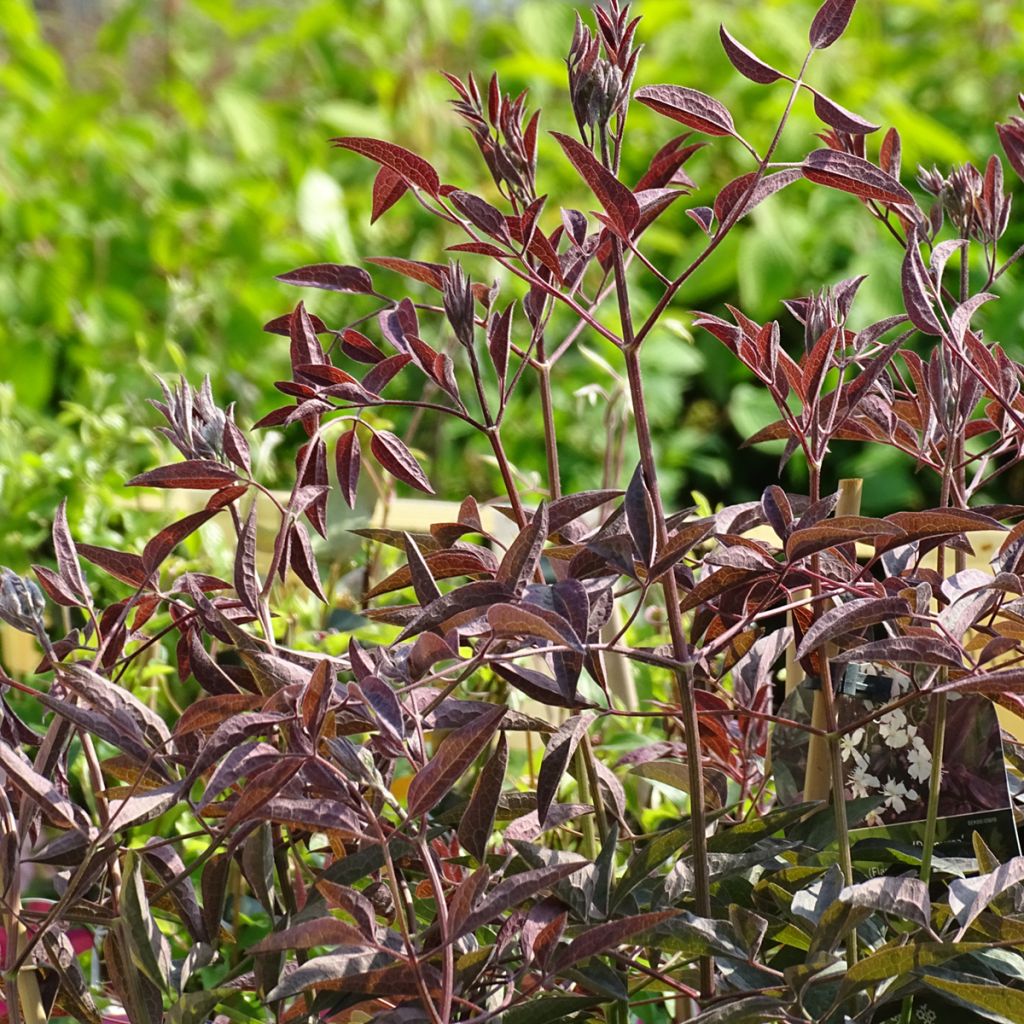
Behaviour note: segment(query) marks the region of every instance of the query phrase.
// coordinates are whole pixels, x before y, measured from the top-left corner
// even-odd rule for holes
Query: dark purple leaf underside
[[[331,140],[334,145],[360,154],[380,164],[388,167],[412,185],[421,189],[434,198],[438,197],[440,190],[440,180],[436,171],[426,160],[404,148],[388,142],[369,138],[355,137],[344,137]]]
[[[863,200],[873,200],[888,204],[914,206],[913,197],[895,178],[861,158],[850,154],[829,149],[818,149],[809,154],[802,165],[803,174],[809,180],[854,195]]]
[[[596,159],[592,152],[575,139],[561,133],[553,132],[554,136],[573,165],[597,197],[620,237],[627,241],[640,218],[639,206],[633,193]]]
[[[498,803],[508,763],[508,747],[505,735],[500,733],[497,748],[488,760],[475,783],[470,799],[458,827],[458,837],[461,844],[480,862],[484,861],[487,844],[493,830]]]
[[[368,273],[361,268],[348,265],[326,264],[317,264],[307,266],[279,275],[275,278],[284,283],[302,287],[312,287],[331,291],[370,294],[373,290],[373,283]]]
[[[813,19],[809,34],[810,45],[815,49],[825,49],[838,40],[845,30],[850,20],[857,0],[825,0]]]
[[[637,90],[636,99],[656,112],[707,134],[715,136],[727,136],[735,134],[734,122],[727,108],[717,100],[697,90],[673,85],[652,85]]]
[[[828,610],[814,622],[805,634],[797,652],[798,657],[803,658],[827,641],[851,632],[858,631],[868,626],[911,615],[910,605],[904,598],[865,598],[850,601]]]
[[[589,714],[581,714],[570,717],[550,739],[545,750],[538,775],[537,788],[538,804],[537,808],[538,822],[543,825],[548,810],[553,802],[562,779],[580,742],[593,720],[593,716]]]
[[[740,43],[725,29],[724,25],[720,25],[720,38],[727,57],[736,69],[745,77],[759,84],[770,84],[783,77],[782,73],[760,59],[751,51]]]
[[[449,734],[427,764],[415,774],[408,789],[408,814],[414,817],[427,812],[437,804],[462,777],[486,746],[497,729],[506,711],[504,706],[494,705],[463,728]]]

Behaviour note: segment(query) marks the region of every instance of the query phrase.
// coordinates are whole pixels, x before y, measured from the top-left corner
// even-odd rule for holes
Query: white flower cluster
[[[853,798],[862,798],[881,793],[884,797],[884,807],[896,814],[904,813],[908,806],[919,799],[918,792],[899,779],[887,774],[884,782],[869,770],[869,759],[862,749],[866,729],[859,728],[841,737],[840,744],[842,760],[849,763],[848,782]],[[918,727],[908,720],[906,713],[899,708],[879,717],[877,724],[878,736],[891,751],[906,751],[907,764],[906,770],[911,782],[924,783],[930,778],[932,769],[932,755],[918,731]],[[876,813],[868,816],[869,824],[880,824],[882,818]]]

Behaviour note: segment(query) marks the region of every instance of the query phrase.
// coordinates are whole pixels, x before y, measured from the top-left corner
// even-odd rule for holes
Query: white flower
[[[915,737],[913,747],[908,754],[908,774],[916,781],[923,782],[930,778],[932,767],[932,755],[920,737]]]
[[[878,722],[880,736],[890,748],[897,749],[906,746],[910,739],[906,714],[901,710],[897,709],[881,717]]]
[[[864,737],[864,728],[859,728],[853,732],[845,735],[840,738],[840,746],[843,760],[855,759],[859,763],[861,759],[858,748]]]
[[[870,795],[871,790],[878,790],[881,786],[880,780],[867,772],[867,766],[866,762],[860,763],[851,771],[849,778],[851,792],[854,798],[865,797]]]
[[[918,795],[914,789],[908,790],[902,781],[895,781],[891,777],[886,780],[883,788],[886,795],[885,800],[885,805],[896,813],[903,813],[907,807],[906,801],[917,801]]]

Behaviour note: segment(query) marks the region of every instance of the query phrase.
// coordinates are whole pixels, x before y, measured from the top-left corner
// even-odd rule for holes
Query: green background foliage
[[[151,373],[211,374],[218,398],[237,400],[243,419],[269,410],[288,355],[285,340],[263,333],[261,325],[301,297],[273,276],[311,262],[352,262],[381,253],[444,261],[443,246],[455,242],[407,196],[374,227],[367,216],[374,165],[326,145],[337,134],[390,138],[434,160],[443,178],[495,199],[485,168],[447,103],[451,93],[439,69],[485,78],[496,69],[507,92],[529,89],[533,106],[562,94],[573,5],[549,0],[291,0],[65,3],[0,0],[0,498],[0,560],[22,568],[44,546],[52,509],[62,494],[72,493],[72,520],[96,543],[113,543],[135,515],[119,485],[127,474],[154,463],[153,443],[141,428],[155,421],[142,401],[156,392]],[[899,252],[880,228],[872,231],[851,198],[798,184],[761,206],[676,299],[668,328],[652,339],[649,401],[668,490],[683,505],[694,487],[716,500],[752,498],[774,475],[776,454],[737,450],[742,439],[770,419],[766,401],[713,338],[689,336],[687,310],[734,302],[755,318],[782,317],[788,343],[800,343],[779,302],[853,274],[870,273],[855,310],[856,323],[891,313],[898,296]],[[1011,0],[980,5],[972,0],[862,0],[835,59],[811,71],[811,81],[841,104],[903,134],[905,183],[919,163],[946,168],[972,158],[979,165],[997,146],[993,123],[1013,113],[1024,59],[1024,9]],[[768,60],[793,71],[802,55],[814,0],[700,3],[647,0],[637,4],[645,48],[636,85],[669,81],[720,96],[755,146],[766,145],[786,98],[785,89],[753,85],[735,74],[717,43],[719,21]],[[581,343],[610,370],[602,393],[576,394],[592,372],[585,351],[573,351],[556,369],[557,416],[575,456],[563,466],[566,490],[598,485],[619,356],[591,335]],[[669,276],[691,258],[703,241],[683,209],[714,199],[698,186],[750,170],[748,157],[735,145],[718,139],[687,166],[699,189],[662,218],[646,237],[648,254]],[[497,491],[494,468],[447,426],[416,436],[442,496]],[[864,511],[928,503],[912,469],[886,450],[838,458],[841,472],[869,477]],[[637,105],[623,178],[632,183],[671,132],[669,123]],[[566,205],[591,206],[553,140],[543,140],[540,159],[541,188]],[[511,457],[525,475],[544,468],[529,391],[521,397],[523,429]],[[306,293],[301,296],[330,323],[341,324],[370,309],[367,298]],[[1020,332],[1024,300],[1008,273],[992,323],[1005,342]],[[822,127],[801,97],[780,158],[799,159]],[[374,270],[377,287],[399,298],[406,282]],[[1024,481],[1010,473],[1002,497],[1021,500]],[[480,280],[494,273],[479,257],[468,257],[467,268]],[[565,104],[542,127],[569,130]]]

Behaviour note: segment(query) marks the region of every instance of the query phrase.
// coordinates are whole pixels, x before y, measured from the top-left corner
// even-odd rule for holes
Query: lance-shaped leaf
[[[406,532],[405,537],[405,549],[408,562],[407,566],[417,599],[421,605],[427,605],[441,596],[440,592],[427,562],[412,536]]]
[[[581,516],[622,495],[622,490],[591,490],[565,496],[552,501],[548,507],[548,532],[549,536],[562,530]]]
[[[67,521],[66,508],[67,500],[63,499],[55,512],[52,530],[53,545],[60,576],[76,596],[83,600],[87,600],[90,593],[79,564],[77,550]]]
[[[890,540],[876,540],[876,552],[882,552],[917,540],[950,536],[958,533],[982,530],[1005,531],[1006,527],[993,518],[969,509],[940,508],[913,512],[898,512],[887,515],[884,521],[893,523],[904,532]]]
[[[618,947],[634,936],[653,928],[662,922],[679,914],[679,910],[671,909],[635,915],[592,927],[575,938],[564,951],[559,954],[556,961],[557,968],[560,972],[575,963],[614,947]]]
[[[728,58],[735,68],[745,77],[759,84],[770,84],[783,77],[782,73],[759,58],[751,51],[739,42],[725,29],[724,25],[720,25],[719,33],[723,48]]]
[[[512,315],[515,302],[509,304],[503,312],[494,314],[488,324],[487,337],[488,349],[501,389],[504,390],[507,376],[508,363],[511,335]]]
[[[623,240],[629,239],[640,218],[640,208],[631,190],[621,183],[614,174],[602,165],[588,148],[569,136],[556,132],[552,132],[570,161],[598,199],[608,215],[611,225]]]
[[[960,941],[973,921],[1001,894],[1024,881],[1024,857],[1018,856],[1001,865],[994,870],[978,877],[966,879],[957,879],[951,882],[949,888],[949,904],[961,928],[955,940]]]
[[[471,193],[456,189],[449,194],[449,199],[454,207],[460,212],[474,225],[492,237],[504,240],[508,238],[508,230],[504,215],[487,201]]]
[[[898,536],[902,538],[903,531],[890,521],[858,516],[840,516],[803,529],[799,529],[793,532],[786,543],[786,557],[792,562],[828,548],[870,538]]]
[[[6,774],[8,783],[28,798],[39,804],[46,818],[62,828],[88,831],[89,827],[81,810],[67,798],[43,776],[16,754],[13,748],[5,742],[0,742],[0,767]]]
[[[931,930],[931,903],[927,884],[916,878],[879,877],[843,888],[838,897],[839,901],[855,907],[863,907],[878,911],[918,924],[927,931]]]
[[[549,523],[547,505],[542,501],[536,511],[530,524],[523,528],[507,550],[498,568],[496,576],[497,581],[509,585],[516,593],[520,593],[537,571],[544,543],[549,531]]]
[[[578,714],[570,717],[549,740],[542,759],[537,782],[537,808],[538,822],[543,825],[549,808],[553,802],[563,777],[581,740],[594,719],[593,714]]]
[[[460,929],[451,936],[452,941],[463,935],[476,931],[481,926],[495,922],[502,913],[517,906],[525,900],[537,900],[539,893],[589,866],[589,862],[583,858],[568,853],[564,862],[552,864],[518,873],[496,885],[476,909],[465,918]]]
[[[410,260],[397,257],[367,257],[367,261],[426,284],[440,291],[442,287],[447,270],[443,265],[429,262]]]
[[[624,509],[628,531],[634,543],[639,561],[646,567],[650,567],[654,554],[655,539],[654,524],[654,507],[644,476],[642,466],[638,464],[627,488],[624,503]]]
[[[258,614],[259,594],[259,584],[255,566],[257,533],[256,505],[255,500],[251,506],[245,522],[239,533],[234,565],[234,583],[237,596],[253,614]]]
[[[361,268],[348,265],[326,264],[316,264],[297,269],[277,276],[276,279],[284,283],[304,287],[312,287],[331,291],[369,294],[373,292],[373,283],[368,273]]]
[[[1024,992],[1002,983],[990,983],[962,980],[956,976],[942,976],[932,973],[926,974],[922,972],[921,981],[923,985],[955,1000],[957,1004],[980,1013],[984,1019],[1005,1022],[1024,1020]],[[962,947],[976,946],[972,943],[952,944]]]
[[[419,464],[403,441],[390,431],[379,430],[374,432],[371,442],[371,450],[380,465],[399,480],[427,493],[433,494],[434,490]]]
[[[193,533],[219,511],[219,509],[207,509],[192,514],[164,528],[146,544],[142,556],[142,562],[147,574],[154,572],[177,545]]]
[[[432,579],[436,580],[481,574],[490,576],[495,570],[494,562],[488,562],[488,553],[482,551],[450,549],[431,553],[422,557]],[[369,600],[380,595],[410,586],[414,583],[411,565],[406,565],[396,570],[369,590],[364,597]],[[416,593],[419,600],[424,603],[422,595]]]
[[[853,135],[868,134],[878,130],[879,126],[868,121],[857,114],[848,110],[817,91],[814,91],[814,108],[817,115],[822,121],[838,131]]]
[[[294,949],[303,950],[321,946],[369,946],[368,942],[357,928],[333,917],[323,917],[312,920],[304,921],[268,935],[250,948],[249,953],[260,954]]]
[[[813,19],[809,34],[810,45],[815,49],[825,49],[838,40],[845,30],[850,20],[857,0],[825,0]]]
[[[497,602],[507,601],[512,595],[508,586],[498,582],[483,580],[469,583],[440,597],[425,608],[404,628],[397,640],[401,641],[425,631],[437,628],[454,618],[472,610],[485,607]]]
[[[546,706],[575,709],[583,707],[594,706],[589,702],[568,692],[560,686],[558,682],[545,674],[524,665],[516,665],[496,663],[493,666],[495,673],[532,699]]]
[[[480,862],[484,861],[487,845],[494,827],[495,817],[508,762],[508,745],[503,731],[499,737],[497,748],[488,760],[477,779],[468,804],[462,815],[457,832],[460,843]]]
[[[276,1002],[312,988],[340,992],[356,992],[361,994],[389,997],[418,995],[420,991],[416,973],[410,965],[395,962],[396,956],[392,953],[363,952],[330,954],[311,959],[286,975],[266,997],[268,1002]],[[429,991],[436,994],[439,987],[439,973],[431,964],[421,963],[416,968]]]
[[[908,602],[902,598],[864,598],[846,602],[828,610],[812,624],[805,634],[797,652],[797,658],[803,658],[827,641],[851,632],[862,630],[868,626],[910,615],[912,610]]]
[[[234,470],[224,464],[210,460],[190,459],[181,462],[157,468],[139,475],[127,481],[126,486],[145,486],[161,488],[172,488],[206,490],[217,490],[236,482],[238,478]]]
[[[931,335],[941,335],[942,330],[934,310],[932,294],[934,287],[924,265],[919,249],[916,233],[912,232],[908,240],[901,271],[901,283],[905,308],[913,325],[923,333]]]
[[[898,664],[922,664],[960,669],[964,668],[962,654],[957,646],[937,636],[913,635],[892,637],[868,643],[835,655],[832,660],[840,662],[866,662],[883,661]]]
[[[542,639],[556,645],[565,645],[582,654],[584,648],[569,622],[559,615],[541,608],[501,603],[492,605],[487,611],[487,619],[496,636],[504,638],[527,636]]]
[[[661,114],[711,136],[726,136],[735,135],[734,122],[727,108],[717,100],[697,90],[673,85],[656,85],[640,88],[636,93],[636,99]]]
[[[436,171],[427,161],[408,150],[388,142],[370,138],[354,137],[343,137],[330,140],[334,145],[355,152],[391,169],[398,174],[410,184],[423,190],[434,198],[438,197],[440,190],[440,180]]]
[[[65,666],[62,675],[62,681],[67,688],[78,694],[90,704],[98,709],[104,709],[112,713],[121,713],[134,721],[140,731],[155,745],[162,745],[170,739],[168,728],[161,717],[128,689],[117,685],[91,669],[85,663],[79,662]]]
[[[120,905],[122,915],[127,926],[127,937],[132,961],[150,982],[162,989],[167,989],[171,964],[170,948],[152,913],[145,890],[142,873],[142,863],[136,851],[131,850],[125,855]]]
[[[858,156],[829,149],[820,149],[812,152],[805,159],[802,165],[803,174],[808,180],[849,193],[863,199],[898,205],[914,206],[913,197],[896,179]]]
[[[375,178],[372,192],[371,225],[403,196],[409,187],[404,178],[389,166],[381,166]]]
[[[355,507],[361,462],[361,449],[355,427],[338,436],[335,449],[335,462],[339,485],[343,498],[350,509]]]
[[[745,216],[765,199],[803,177],[801,168],[787,168],[766,176],[751,171],[726,184],[715,198],[714,213],[720,224],[732,217],[734,222]]]
[[[408,795],[408,814],[414,817],[427,812],[441,800],[464,774],[483,750],[499,726],[506,711],[505,707],[495,705],[463,728],[448,735],[428,763],[415,774],[409,786]]]

